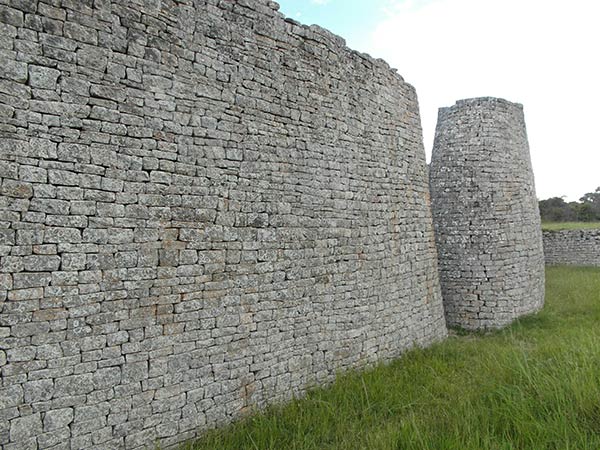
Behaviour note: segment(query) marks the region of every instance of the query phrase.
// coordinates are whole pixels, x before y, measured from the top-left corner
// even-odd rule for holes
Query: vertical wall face
[[[539,310],[543,306],[544,290],[544,263],[539,212],[535,191],[522,106],[495,98],[477,98],[458,101],[455,106],[440,109],[430,169],[430,183],[444,305],[448,324],[469,329],[492,328],[506,325],[519,316]]]
[[[393,358],[412,345],[425,345],[445,335],[416,92],[383,63],[347,50],[340,39],[319,28],[288,24],[269,1],[100,1],[0,2],[1,37],[0,124],[0,446],[6,449],[49,448],[60,442],[87,449],[129,448],[178,442],[269,402],[286,399],[313,384],[332,379],[336,371]]]
[[[600,266],[600,229],[585,229],[581,230],[543,231],[543,238],[545,262],[548,265]]]

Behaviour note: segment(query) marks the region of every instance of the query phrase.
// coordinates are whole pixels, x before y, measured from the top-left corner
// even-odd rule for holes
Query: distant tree
[[[559,197],[555,197],[548,199],[539,201],[539,208],[542,221],[557,222],[563,222],[576,220],[577,214],[571,204],[565,202],[563,198]]]
[[[593,221],[600,220],[600,186],[595,191],[590,193],[586,193],[580,200],[581,207],[579,213],[579,220],[584,221]]]
[[[564,198],[560,197],[555,197],[539,201],[539,208],[542,221],[555,222],[580,221],[582,222],[595,221],[600,221],[600,186],[593,192],[587,193],[577,202],[565,202]]]

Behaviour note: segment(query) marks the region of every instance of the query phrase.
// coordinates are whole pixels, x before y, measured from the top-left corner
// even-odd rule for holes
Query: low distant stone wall
[[[600,229],[591,229],[587,230],[575,230],[543,231],[543,239],[545,258],[546,265],[564,265],[587,266],[600,266]]]

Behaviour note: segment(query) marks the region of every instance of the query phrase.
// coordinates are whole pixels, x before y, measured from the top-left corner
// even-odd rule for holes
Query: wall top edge
[[[477,97],[457,100],[453,106],[444,107],[438,108],[442,111],[464,108],[465,107],[470,107],[485,106],[485,107],[497,105],[503,105],[514,108],[518,109],[523,110],[523,105],[520,103],[510,101],[502,98],[488,96],[486,97]]]
[[[407,82],[402,75],[398,73],[398,69],[391,67],[387,61],[381,58],[377,58],[370,55],[351,48],[347,45],[346,41],[342,36],[338,35],[327,29],[316,24],[307,25],[287,16],[280,11],[280,6],[277,2],[269,0],[258,0],[264,5],[275,11],[279,20],[283,20],[288,27],[288,31],[297,36],[306,37],[311,37],[311,35],[316,35],[335,45],[352,56],[363,60],[368,64],[385,71],[391,72],[400,82],[414,89],[413,85]],[[245,0],[236,0],[246,6],[248,2]]]

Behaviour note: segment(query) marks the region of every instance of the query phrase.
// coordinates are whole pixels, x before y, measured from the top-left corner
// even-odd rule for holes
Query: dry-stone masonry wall
[[[443,299],[448,324],[470,329],[493,328],[505,325],[521,315],[537,311],[542,307],[544,296],[544,262],[539,212],[535,192],[522,106],[496,98],[476,98],[458,101],[453,107],[440,108],[430,169],[430,183]]]
[[[543,231],[543,238],[545,261],[547,265],[564,265],[587,266],[600,266],[600,229],[587,229],[580,230]]]
[[[396,357],[412,345],[425,345],[446,335],[440,291],[417,99],[414,89],[384,63],[346,49],[343,40],[318,27],[304,27],[283,19],[274,2],[263,0],[54,0],[40,1],[0,0],[0,372],[0,445],[4,450],[141,448],[159,440],[166,447],[263,405],[302,393],[307,386],[331,380],[337,371]]]

